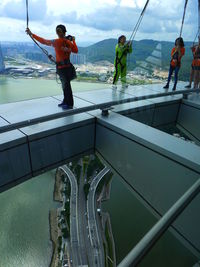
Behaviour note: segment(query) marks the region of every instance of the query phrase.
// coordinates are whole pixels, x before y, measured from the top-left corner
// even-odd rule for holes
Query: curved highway
[[[104,252],[101,240],[99,234],[100,236],[100,230],[99,232],[98,227],[96,215],[96,201],[95,196],[97,187],[100,182],[105,175],[110,171],[108,167],[105,167],[93,180],[91,184],[90,189],[88,196],[87,207],[88,216],[89,236],[93,252],[93,266],[96,267],[103,267],[104,265]]]
[[[77,266],[82,265],[82,258],[81,254],[79,238],[78,225],[78,189],[77,182],[76,178],[69,168],[65,165],[59,168],[60,169],[68,176],[70,182],[71,188],[70,210],[70,240],[71,244],[72,256],[73,261],[72,264],[73,266]]]

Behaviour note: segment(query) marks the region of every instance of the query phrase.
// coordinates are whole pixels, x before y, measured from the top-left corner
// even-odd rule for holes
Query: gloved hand
[[[31,36],[32,36],[32,33],[30,29],[28,28],[27,27],[26,32],[27,34]]]

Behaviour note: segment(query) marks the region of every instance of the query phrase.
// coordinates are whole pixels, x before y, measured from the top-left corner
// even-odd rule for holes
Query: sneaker
[[[172,89],[172,91],[175,91],[176,89],[175,85]]]
[[[73,106],[70,106],[66,104],[64,104],[60,107],[63,107],[61,108],[65,110],[72,109],[73,109]]]
[[[184,87],[190,89],[191,87],[191,85],[188,85]]]
[[[162,88],[165,89],[169,89],[169,85],[167,84]]]
[[[112,88],[112,89],[116,90],[117,89],[117,85],[114,85],[113,83]]]
[[[62,102],[58,104],[58,107],[63,107],[61,106],[66,105]]]

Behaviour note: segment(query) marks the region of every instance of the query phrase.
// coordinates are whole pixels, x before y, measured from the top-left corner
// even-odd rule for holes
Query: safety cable
[[[137,22],[135,26],[129,39],[129,43],[128,41],[129,45],[135,38],[136,34],[137,33],[143,18],[148,5],[150,0],[147,0],[147,1],[143,9]],[[127,64],[129,67],[130,63],[130,57],[131,57],[129,53],[128,55],[128,64]]]
[[[193,42],[193,47],[195,44],[195,42],[200,33],[200,29],[198,29],[197,33]]]
[[[180,33],[180,38],[182,35],[183,28],[185,17],[187,6],[188,0],[185,0],[185,4],[184,9],[182,21]]]
[[[56,61],[54,57],[48,53],[48,51],[39,45],[39,43],[29,34],[30,37],[33,41],[42,51],[49,59],[51,61],[55,64],[56,64]],[[28,4],[28,0],[26,0],[26,14],[27,28],[29,28],[29,19]]]
[[[133,41],[135,37],[141,23],[143,18],[148,5],[150,0],[147,0],[147,1],[143,9],[137,22],[130,37],[129,41]]]

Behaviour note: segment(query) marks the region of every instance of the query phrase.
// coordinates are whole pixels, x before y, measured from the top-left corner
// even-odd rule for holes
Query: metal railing
[[[0,133],[2,133],[21,128],[48,121],[65,117],[82,113],[96,110],[100,109],[103,110],[116,105],[132,102],[148,99],[157,98],[167,96],[179,95],[181,94],[186,95],[197,92],[200,93],[200,89],[192,89],[188,90],[180,90],[160,93],[156,94],[152,94],[144,96],[135,96],[125,99],[107,102],[108,103],[95,104],[90,106],[59,112],[55,114],[48,115],[37,118],[27,120],[16,123],[15,123],[0,127]],[[106,114],[108,113],[103,113]]]
[[[168,210],[165,214],[151,229],[141,240],[129,253],[122,261],[117,267],[137,266],[147,253],[152,249],[155,244],[171,225],[176,219],[185,209],[191,202],[200,192],[200,179],[195,182],[193,186],[191,186],[177,202]]]

